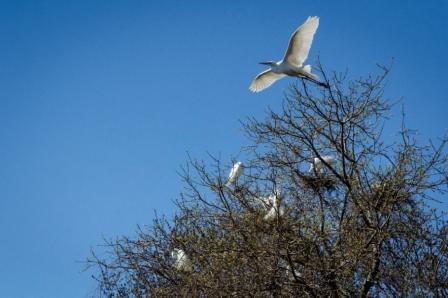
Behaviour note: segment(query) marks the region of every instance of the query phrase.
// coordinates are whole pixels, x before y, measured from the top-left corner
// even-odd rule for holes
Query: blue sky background
[[[219,154],[225,161],[237,156],[241,145],[246,143],[238,120],[250,115],[263,119],[266,106],[278,108],[284,89],[291,80],[285,79],[260,94],[251,94],[247,89],[252,77],[262,70],[259,61],[281,59],[292,31],[310,15],[320,15],[321,22],[309,57],[311,64],[318,54],[327,69],[342,71],[349,68],[353,77],[376,71],[375,64],[395,61],[386,94],[395,100],[403,96],[409,126],[419,129],[424,139],[444,134],[447,130],[448,2],[439,1],[139,1],[10,1],[0,0],[0,292],[2,297],[86,297],[95,287],[89,273],[80,272],[91,247],[102,243],[102,236],[133,235],[136,225],[150,223],[156,210],[161,214],[171,214],[174,209],[173,201],[183,187],[176,172],[186,159],[186,151],[196,158],[206,158],[206,153]],[[398,117],[391,122],[391,129],[399,128]]]

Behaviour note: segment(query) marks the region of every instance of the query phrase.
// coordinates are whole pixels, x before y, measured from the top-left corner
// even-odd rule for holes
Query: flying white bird
[[[242,162],[238,161],[238,162],[234,164],[230,172],[228,177],[228,181],[226,184],[227,188],[228,187],[236,182],[243,172],[244,168],[244,166]]]
[[[288,48],[283,59],[277,62],[272,61],[262,62],[260,64],[270,66],[270,68],[257,75],[255,79],[252,82],[249,88],[252,92],[259,92],[269,87],[276,81],[286,76],[300,77],[312,81],[321,86],[328,87],[328,85],[319,81],[319,77],[311,73],[311,66],[307,65],[303,66],[304,61],[306,60],[313,40],[313,37],[319,25],[319,17],[315,16],[316,17],[309,17],[292,35],[289,42]]]
[[[325,156],[321,156],[321,158],[315,157],[312,163],[310,163],[310,164],[309,172],[314,172],[312,171],[320,172],[324,169],[325,165],[322,161],[322,160],[329,165],[333,167],[336,165],[336,160],[333,156],[327,155]]]
[[[174,266],[177,270],[181,271],[185,271],[189,272],[192,271],[192,265],[190,260],[186,254],[182,249],[174,249],[171,253],[171,255],[174,260]]]

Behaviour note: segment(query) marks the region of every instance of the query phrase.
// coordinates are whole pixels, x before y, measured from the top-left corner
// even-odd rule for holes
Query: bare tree
[[[448,161],[445,148],[448,138],[444,137],[435,144],[419,145],[412,131],[403,126],[395,143],[385,144],[382,140],[382,129],[392,104],[383,97],[384,81],[389,71],[389,67],[380,67],[380,75],[348,81],[345,74],[333,74],[329,78],[320,66],[320,71],[329,89],[303,81],[290,87],[280,112],[270,110],[266,120],[248,119],[242,124],[253,144],[245,149],[250,159],[245,162],[245,172],[235,184],[226,187],[229,165],[214,157],[207,163],[190,158],[182,172],[185,188],[177,202],[179,210],[174,219],[156,218],[150,228],[140,229],[133,239],[127,237],[106,241],[108,254],[98,256],[93,252],[87,263],[94,268],[99,287],[98,296],[112,297],[448,297],[448,228],[445,216],[433,207],[443,200],[447,191]],[[182,250],[190,263],[189,271],[175,266],[171,252],[175,249]],[[266,206],[265,196],[274,195],[277,200],[274,205]],[[268,210],[274,210],[274,216],[267,217]]]

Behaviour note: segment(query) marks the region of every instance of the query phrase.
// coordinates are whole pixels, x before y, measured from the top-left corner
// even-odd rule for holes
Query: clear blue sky
[[[102,236],[132,235],[136,225],[150,224],[155,210],[169,215],[174,209],[173,202],[183,186],[176,172],[186,159],[187,150],[195,157],[206,158],[206,153],[219,154],[225,160],[238,156],[240,146],[246,142],[237,119],[249,116],[262,117],[267,105],[278,109],[282,93],[290,80],[285,79],[260,94],[251,94],[247,89],[254,75],[262,70],[259,61],[281,59],[291,32],[310,15],[320,15],[321,21],[310,55],[310,63],[318,56],[329,70],[351,70],[354,76],[375,72],[375,63],[388,63],[394,56],[395,62],[387,93],[393,99],[404,98],[409,126],[419,129],[423,137],[434,137],[447,131],[448,1],[206,1],[3,1],[0,6],[0,292],[2,297],[84,297],[95,287],[88,273],[82,273],[82,262],[89,254],[90,247],[102,243]]]

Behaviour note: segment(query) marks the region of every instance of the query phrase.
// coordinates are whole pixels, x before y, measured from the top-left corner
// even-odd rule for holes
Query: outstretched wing
[[[280,79],[286,75],[282,74],[278,74],[273,72],[269,69],[257,75],[256,77],[252,82],[249,88],[250,91],[255,92],[259,92],[267,88],[273,84],[276,81]]]
[[[289,42],[288,48],[283,59],[292,65],[301,66],[306,59],[308,55],[313,39],[313,37],[318,27],[319,23],[319,17],[309,17],[292,35]]]

